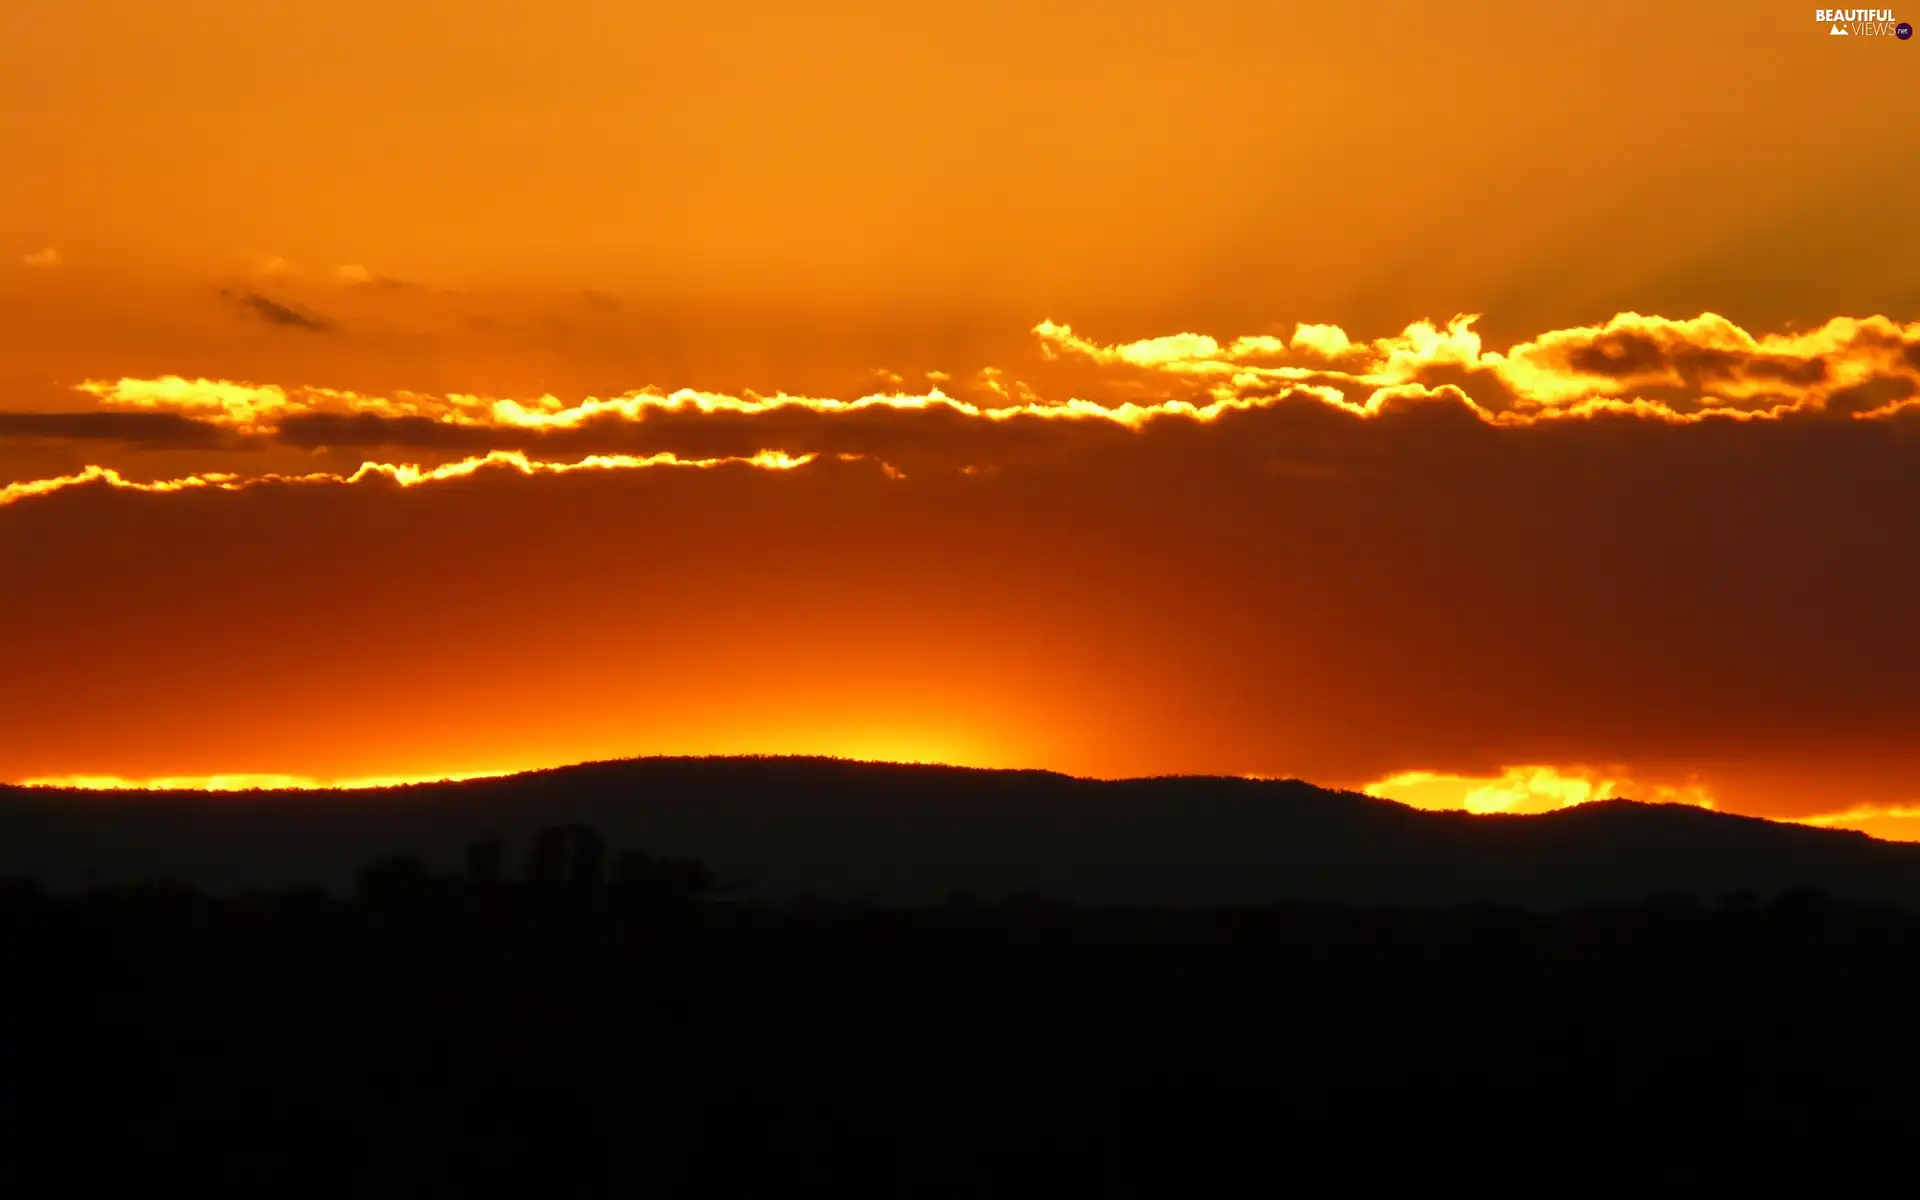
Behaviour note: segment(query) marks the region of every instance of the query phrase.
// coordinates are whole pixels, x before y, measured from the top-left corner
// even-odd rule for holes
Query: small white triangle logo
[[[1849,36],[1848,31],[1841,28],[1838,24],[1831,26],[1830,35],[1835,36]]]

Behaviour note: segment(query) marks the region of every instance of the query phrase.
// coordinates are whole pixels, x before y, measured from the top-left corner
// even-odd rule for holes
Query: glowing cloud
[[[1632,799],[1650,802],[1685,804],[1712,809],[1716,803],[1703,787],[1693,781],[1682,785],[1645,784],[1621,775],[1582,766],[1521,765],[1504,767],[1496,777],[1474,777],[1422,771],[1404,772],[1362,787],[1363,794],[1398,801],[1420,809],[1463,810],[1475,813],[1542,813],[1609,799]]]
[[[799,413],[848,418],[867,412],[934,412],[988,423],[1027,419],[1101,423],[1137,429],[1161,417],[1202,422],[1305,395],[1355,416],[1372,417],[1400,404],[1434,401],[1460,404],[1482,421],[1502,427],[1611,413],[1674,423],[1720,418],[1746,420],[1837,412],[1856,419],[1887,418],[1920,404],[1920,323],[1904,327],[1884,317],[1836,318],[1810,333],[1755,336],[1712,313],[1683,321],[1624,312],[1603,325],[1554,331],[1500,353],[1484,349],[1473,315],[1410,325],[1398,335],[1357,343],[1336,325],[1297,325],[1291,337],[1247,336],[1228,343],[1189,332],[1105,346],[1048,320],[1033,328],[1045,357],[1084,363],[1154,381],[1154,400],[1044,399],[990,367],[974,382],[986,404],[960,399],[937,386],[945,374],[929,374],[935,385],[923,393],[883,392],[848,400],[778,393],[771,396],[650,388],[567,403],[551,395],[521,400],[464,394],[369,396],[340,390],[177,377],[85,381],[77,386],[103,406],[186,413],[250,434],[268,434],[289,418],[327,414],[415,420],[506,434],[575,430],[604,421],[643,422],[656,415],[762,417]]]
[[[277,386],[169,376],[148,380],[88,381],[77,386],[109,407],[194,413],[250,433],[269,433],[277,422],[291,417],[325,413],[424,418],[447,425],[512,432],[572,429],[606,418],[644,421],[650,413],[760,416],[789,411],[846,416],[875,410],[906,411],[940,410],[968,418],[998,423],[1024,417],[1052,420],[1106,422],[1136,428],[1155,417],[1174,416],[1206,421],[1230,409],[1255,407],[1268,401],[1226,398],[1202,405],[1178,399],[1145,406],[1131,403],[1108,405],[1077,399],[986,407],[955,398],[936,388],[924,393],[875,393],[851,401],[780,394],[735,396],[683,388],[673,392],[642,390],[607,399],[591,397],[571,406],[550,395],[527,401],[456,394],[438,396],[404,393],[389,399],[321,388],[285,389]],[[1326,399],[1338,403],[1338,394],[1328,389]]]
[[[413,464],[364,463],[352,474],[316,473],[300,475],[267,474],[247,477],[229,473],[211,473],[157,481],[131,481],[112,469],[92,465],[73,475],[6,485],[0,489],[0,507],[73,487],[100,484],[117,489],[150,493],[166,493],[205,489],[232,491],[268,484],[306,485],[317,484],[352,485],[371,478],[384,478],[404,488],[468,477],[487,468],[507,468],[527,476],[564,474],[582,471],[612,471],[667,467],[714,468],[733,464],[768,470],[790,470],[806,465],[814,456],[793,457],[773,450],[750,456],[690,460],[666,453],[642,457],[625,455],[592,455],[570,464],[533,460],[518,451],[495,451],[488,454],[428,468]]]
[[[1106,347],[1079,336],[1068,326],[1043,321],[1035,330],[1049,356],[1080,358],[1099,365],[1133,367],[1202,382],[1215,398],[1274,392],[1277,386],[1314,382],[1337,384],[1347,399],[1340,405],[1361,416],[1377,412],[1388,398],[1436,393],[1441,379],[1463,388],[1462,397],[1483,420],[1512,426],[1555,417],[1618,412],[1667,421],[1688,421],[1710,416],[1775,419],[1794,412],[1819,413],[1837,396],[1885,380],[1891,399],[1850,415],[1863,419],[1887,416],[1910,405],[1920,379],[1920,323],[1902,326],[1885,317],[1835,318],[1811,333],[1753,335],[1714,313],[1683,321],[1623,312],[1603,325],[1552,331],[1503,353],[1484,350],[1473,315],[1457,316],[1444,327],[1417,321],[1398,335],[1357,344],[1338,326],[1299,325],[1290,339],[1246,336],[1224,346],[1213,338],[1185,333]],[[1476,389],[1500,400],[1475,399]]]

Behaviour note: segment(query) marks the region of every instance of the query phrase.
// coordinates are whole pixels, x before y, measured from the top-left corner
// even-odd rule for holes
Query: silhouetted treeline
[[[1820,892],[1655,897],[1642,904],[1549,914],[1488,906],[1428,910],[1297,905],[1228,909],[1083,908],[1029,895],[904,908],[817,899],[778,904],[732,898],[701,863],[612,849],[595,829],[574,824],[470,846],[461,873],[435,873],[403,853],[367,865],[351,898],[295,889],[216,898],[165,883],[56,897],[23,880],[0,883],[5,1019],[0,1024],[0,1181],[83,1195],[109,1187],[287,1195],[1197,1195],[1354,1192],[1372,1187],[1699,1190],[1792,1177],[1906,1191],[1877,1168],[1920,1121],[1919,1051],[1907,1015],[1920,975],[1920,914],[1841,904]]]

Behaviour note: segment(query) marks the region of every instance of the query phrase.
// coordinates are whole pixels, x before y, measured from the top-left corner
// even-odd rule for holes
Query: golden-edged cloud
[[[1298,325],[1290,337],[1250,336],[1223,343],[1204,335],[1181,334],[1113,345],[1087,340],[1068,326],[1043,321],[1034,331],[1046,356],[1156,375],[1162,396],[1144,404],[1097,394],[1125,389],[1128,379],[1081,378],[1095,395],[1046,398],[990,367],[970,383],[978,399],[968,400],[936,386],[923,393],[892,391],[850,399],[650,389],[568,403],[550,395],[524,400],[458,394],[373,396],[321,387],[296,388],[177,377],[86,381],[78,386],[104,406],[186,411],[258,432],[285,418],[321,414],[420,418],[444,424],[509,432],[575,429],[610,418],[641,422],[653,414],[774,415],[798,411],[844,416],[873,411],[942,411],[986,422],[1022,418],[1112,423],[1134,428],[1160,417],[1207,421],[1229,411],[1277,403],[1286,395],[1311,395],[1355,415],[1373,415],[1395,401],[1435,397],[1448,388],[1489,423],[1519,425],[1560,416],[1615,411],[1673,421],[1715,417],[1769,417],[1826,411],[1834,400],[1877,385],[1887,398],[1845,414],[1862,419],[1892,415],[1920,389],[1920,323],[1904,327],[1885,317],[1837,318],[1810,333],[1753,335],[1712,313],[1683,321],[1625,313],[1602,325],[1554,331],[1501,352],[1484,349],[1472,317],[1457,317],[1443,327],[1420,321],[1394,336],[1356,343],[1336,325]]]
[[[1920,322],[1905,327],[1885,317],[1837,318],[1809,333],[1753,335],[1714,313],[1683,321],[1623,312],[1602,325],[1552,331],[1501,353],[1484,349],[1472,315],[1457,317],[1444,326],[1418,321],[1396,336],[1356,344],[1337,326],[1299,325],[1291,337],[1242,337],[1228,344],[1191,333],[1107,346],[1079,337],[1070,327],[1046,322],[1035,329],[1049,351],[1107,365],[1132,367],[1202,382],[1215,397],[1240,397],[1313,382],[1338,386],[1355,415],[1375,414],[1385,404],[1445,380],[1461,388],[1472,411],[1494,424],[1525,424],[1561,416],[1619,412],[1674,422],[1714,416],[1749,419],[1825,411],[1833,400],[1879,384],[1885,397],[1872,407],[1849,409],[1847,416],[1884,417],[1910,405],[1920,379]]]
[[[811,456],[793,457],[774,450],[750,456],[688,460],[667,453],[649,456],[596,455],[573,462],[534,461],[518,451],[494,451],[487,454],[430,467],[409,464],[365,463],[348,475],[320,472],[298,475],[267,474],[251,476],[214,472],[154,481],[131,481],[109,468],[91,466],[73,475],[0,486],[0,507],[70,488],[98,484],[124,491],[158,494],[207,489],[231,492],[269,484],[303,485],[320,484],[350,485],[377,478],[405,488],[469,477],[486,469],[507,469],[526,476],[567,474],[582,471],[623,471],[658,467],[711,468],[734,465],[773,470],[789,470],[811,462]]]

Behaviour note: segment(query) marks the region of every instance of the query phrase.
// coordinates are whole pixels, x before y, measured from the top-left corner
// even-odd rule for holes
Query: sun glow
[[[1619,773],[1580,766],[1523,765],[1506,767],[1496,776],[1477,777],[1422,771],[1403,772],[1364,786],[1362,793],[1430,810],[1463,810],[1478,814],[1548,812],[1592,802],[1613,799],[1627,799],[1715,808],[1713,797],[1696,780],[1678,785],[1639,782]]]
[[[410,775],[369,776],[337,779],[320,779],[302,775],[233,773],[198,776],[172,776],[136,779],[112,775],[81,774],[34,778],[21,781],[19,787],[108,791],[197,791],[220,792],[299,790],[367,790],[421,784],[501,777],[513,771],[480,771],[476,772],[432,772]]]
[[[1623,769],[1601,770],[1583,766],[1508,766],[1495,776],[1467,776],[1425,771],[1403,772],[1361,787],[1362,793],[1427,810],[1525,814],[1550,812],[1597,801],[1625,799],[1659,803],[1677,803],[1712,809],[1720,807],[1708,787],[1693,778],[1680,784],[1639,782]],[[1885,840],[1920,841],[1920,805],[1896,806],[1863,805],[1832,813],[1774,819],[1821,828],[1852,830]]]
[[[1900,806],[1857,806],[1842,812],[1793,819],[1797,823],[1823,828],[1848,829],[1886,840],[1920,842],[1920,804]]]

